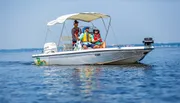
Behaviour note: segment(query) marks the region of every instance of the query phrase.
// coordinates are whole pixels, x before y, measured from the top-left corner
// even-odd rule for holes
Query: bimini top
[[[47,23],[49,24],[46,25],[51,26],[59,23],[63,23],[67,20],[78,20],[86,22],[90,22],[97,19],[101,18],[110,17],[109,15],[99,13],[95,12],[83,12],[81,13],[77,13],[65,15],[61,16],[54,20]]]

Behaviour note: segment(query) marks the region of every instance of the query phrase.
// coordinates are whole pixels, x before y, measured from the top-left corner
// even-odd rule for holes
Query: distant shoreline
[[[0,52],[13,51],[25,51],[23,52],[28,51],[41,51],[44,49],[42,48],[19,48],[15,49],[0,49]],[[180,43],[154,43],[154,45],[153,43],[154,47],[180,47]],[[109,47],[114,47],[121,46],[119,47],[130,46],[143,46],[143,44],[119,44],[115,45],[111,44],[111,45],[106,46]]]

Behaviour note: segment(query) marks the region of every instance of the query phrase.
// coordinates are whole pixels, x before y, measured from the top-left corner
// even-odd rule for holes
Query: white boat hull
[[[37,65],[42,65],[40,64],[47,65],[77,65],[96,64],[125,64],[134,63],[139,61],[143,59],[146,55],[148,53],[155,48],[153,46],[149,47],[141,46],[143,47],[130,47],[114,48],[96,49],[85,50],[77,51],[73,51],[59,52],[47,54],[41,54],[33,55],[34,61]]]

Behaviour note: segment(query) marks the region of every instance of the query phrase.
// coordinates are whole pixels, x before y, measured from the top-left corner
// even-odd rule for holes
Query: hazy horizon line
[[[37,49],[43,49],[43,47],[36,47],[28,48],[30,47],[26,48],[22,47],[23,48],[9,48],[3,49],[5,48],[0,48],[0,51],[5,50],[24,50]],[[180,42],[167,42],[169,43],[165,42],[157,42],[159,43],[155,43],[152,45],[156,46],[160,44],[161,45],[169,45],[167,44],[172,45],[178,45],[176,44],[180,45]],[[106,46],[117,46],[121,45],[125,46],[128,45],[132,46],[135,45],[133,46],[139,45],[143,45],[143,43],[139,44],[141,43],[137,44],[139,43],[136,43],[132,44],[111,44]],[[60,45],[59,47],[61,47]]]

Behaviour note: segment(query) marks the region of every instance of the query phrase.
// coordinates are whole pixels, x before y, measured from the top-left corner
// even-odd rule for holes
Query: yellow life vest
[[[83,38],[82,38],[82,42],[92,42],[92,39],[91,39],[91,34],[88,33],[88,35],[87,35],[87,33],[84,33]],[[87,37],[87,36],[89,36]]]

